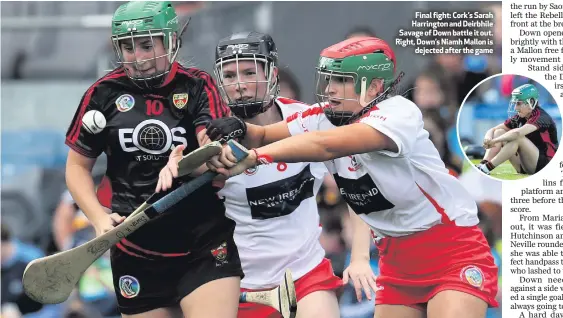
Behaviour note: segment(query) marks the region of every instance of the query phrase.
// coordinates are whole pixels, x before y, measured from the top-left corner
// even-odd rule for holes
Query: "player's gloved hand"
[[[254,167],[258,164],[256,155],[256,151],[249,151],[248,156],[244,159],[238,163],[236,158],[233,154],[231,149],[228,145],[224,145],[222,151],[219,155],[215,156],[208,161],[207,166],[210,170],[218,173],[228,178],[235,176],[242,173],[247,169]]]
[[[174,179],[178,177],[179,163],[183,156],[184,145],[179,145],[173,149],[169,157],[167,165],[163,168],[159,174],[159,179],[156,187],[155,192],[165,191],[172,188],[173,183]]]
[[[351,280],[353,284],[356,294],[359,303],[362,299],[362,288],[368,300],[372,300],[372,296],[371,289],[374,293],[378,288],[376,284],[376,276],[373,272],[368,260],[352,260],[347,268],[343,271],[343,283],[346,284]]]
[[[92,220],[92,224],[95,230],[97,237],[111,230],[116,226],[124,221],[127,217],[121,216],[117,213],[113,213],[107,214],[99,218]]]
[[[206,127],[206,133],[212,141],[219,141],[223,144],[232,139],[240,138],[245,136],[247,130],[246,123],[238,117],[232,116],[234,117],[227,117],[216,119],[208,123]]]

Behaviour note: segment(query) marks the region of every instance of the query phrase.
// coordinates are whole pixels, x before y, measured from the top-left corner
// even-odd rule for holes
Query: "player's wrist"
[[[256,148],[252,148],[251,151],[252,149],[251,153],[254,158],[253,158],[256,165],[265,165],[273,163],[273,158],[270,156],[266,154],[261,153],[260,154]]]
[[[350,260],[350,262],[369,262],[370,260],[370,255],[368,254],[363,254],[359,255],[351,255]]]

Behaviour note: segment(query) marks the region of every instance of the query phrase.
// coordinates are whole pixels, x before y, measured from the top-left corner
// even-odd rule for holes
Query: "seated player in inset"
[[[476,167],[487,175],[499,165],[508,160],[518,173],[531,175],[543,169],[553,157],[558,147],[558,141],[556,124],[552,118],[538,103],[539,95],[537,88],[531,84],[525,84],[512,90],[509,113],[517,113],[504,122],[488,130],[483,141],[483,146],[486,150],[484,158]]]

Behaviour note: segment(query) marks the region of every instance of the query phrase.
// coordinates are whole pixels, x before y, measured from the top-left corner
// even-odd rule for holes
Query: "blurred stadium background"
[[[31,259],[59,251],[89,238],[93,234],[65,190],[64,171],[67,148],[64,144],[64,135],[82,95],[93,82],[113,67],[114,57],[109,37],[111,14],[123,2],[1,2],[1,130],[2,187],[1,192],[2,234],[2,317],[71,317],[117,317],[108,261],[102,257],[85,276],[68,302],[55,306],[39,306],[24,298],[20,280],[25,266]],[[221,38],[235,31],[252,30],[270,33],[278,46],[282,71],[282,95],[314,103],[314,68],[320,51],[325,47],[358,33],[374,34],[392,44],[399,28],[408,28],[415,11],[488,9],[496,13],[495,41],[500,47],[501,39],[500,2],[270,2],[216,2],[182,1],[174,3],[181,18],[193,17],[180,53],[181,59],[208,72],[212,71],[215,44]],[[402,86],[405,91],[413,87],[407,94],[423,111],[426,128],[452,173],[458,176],[479,203],[482,224],[500,269],[501,241],[501,183],[484,177],[473,169],[463,170],[463,157],[455,126],[459,106],[469,91],[482,80],[501,71],[499,46],[493,56],[468,56],[458,55],[416,56],[414,50],[395,47],[399,68],[407,73]],[[322,243],[339,276],[348,262],[351,237],[346,209],[333,183],[329,179],[318,198],[323,226]],[[463,132],[463,136],[472,142],[478,142],[480,125],[492,117],[482,118],[480,114],[499,109],[497,121],[506,116],[506,107],[488,99],[484,91],[475,102],[472,114],[466,120],[477,121],[472,131]],[[356,302],[352,288],[348,286],[340,293],[341,317],[373,317],[373,302]],[[103,156],[93,172],[98,178],[104,174],[105,165]],[[374,248],[372,266],[377,274],[377,253]],[[500,310],[490,310],[489,317],[500,317]]]

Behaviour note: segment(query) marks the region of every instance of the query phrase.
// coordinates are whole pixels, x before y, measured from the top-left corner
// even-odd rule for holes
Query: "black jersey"
[[[558,141],[557,128],[555,123],[551,116],[543,109],[539,105],[532,110],[532,112],[528,118],[522,118],[517,115],[515,115],[505,121],[504,124],[507,128],[512,129],[519,128],[526,124],[531,124],[537,127],[535,131],[525,136],[538,148],[539,152],[543,154],[550,159],[553,158],[558,147]]]
[[[84,156],[96,158],[104,151],[108,158],[106,174],[110,181],[112,191],[111,206],[112,211],[122,214],[131,213],[154,192],[160,171],[167,163],[172,146],[186,145],[185,154],[198,148],[197,133],[202,130],[209,121],[228,115],[230,111],[219,94],[214,81],[208,73],[194,68],[186,68],[174,62],[167,80],[160,88],[149,90],[138,88],[127,76],[122,68],[115,69],[92,85],[84,95],[66,135],[66,144]],[[98,134],[91,134],[82,127],[82,118],[89,110],[98,110],[105,116],[107,124],[104,130]],[[201,195],[204,191],[204,197],[211,198],[211,193],[215,196],[215,190],[209,185],[197,192]]]

